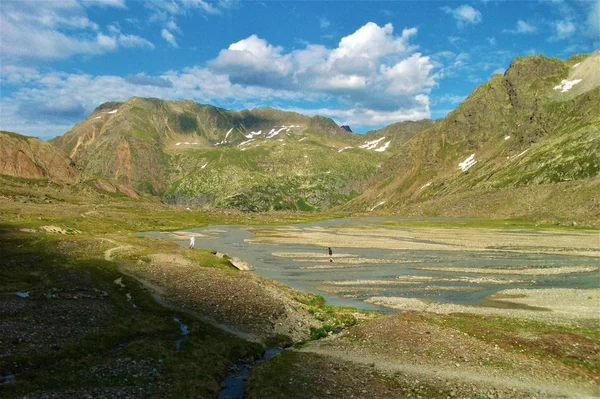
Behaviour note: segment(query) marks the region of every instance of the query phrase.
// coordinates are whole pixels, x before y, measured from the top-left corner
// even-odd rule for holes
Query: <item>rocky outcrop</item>
[[[60,153],[50,144],[36,138],[3,131],[0,131],[0,174],[16,177],[35,179],[46,179],[54,182],[63,183],[75,183],[77,180],[77,174],[70,159]]]
[[[230,264],[231,265],[237,269],[243,271],[249,271],[253,270],[253,267],[247,262],[237,257],[232,257],[228,259],[228,260]]]

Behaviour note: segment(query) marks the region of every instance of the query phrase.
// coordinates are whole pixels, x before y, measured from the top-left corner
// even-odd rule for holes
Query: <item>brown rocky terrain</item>
[[[24,136],[8,132],[0,131],[0,174],[16,177],[35,179],[48,179],[54,182],[61,183],[75,183],[77,179],[77,175],[70,159],[64,156],[50,144],[36,138]]]

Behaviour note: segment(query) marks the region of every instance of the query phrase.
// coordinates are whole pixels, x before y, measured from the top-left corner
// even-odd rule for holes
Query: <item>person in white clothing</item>
[[[190,237],[189,248],[192,249],[195,247],[195,236],[192,236]]]

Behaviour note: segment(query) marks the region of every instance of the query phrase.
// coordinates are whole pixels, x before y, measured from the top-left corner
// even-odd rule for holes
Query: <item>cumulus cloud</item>
[[[426,95],[435,83],[435,76],[431,73],[434,67],[429,58],[414,52],[416,46],[410,44],[410,39],[418,33],[416,28],[404,29],[400,35],[395,35],[392,23],[382,26],[369,22],[350,35],[343,37],[336,48],[331,49],[323,46],[307,44],[305,48],[287,52],[254,35],[230,45],[228,49],[221,51],[217,58],[207,64],[213,72],[226,74],[233,84],[264,87],[279,90],[307,91],[319,95],[333,95],[346,104],[361,109],[370,109],[388,112],[402,107],[415,105],[414,97],[419,94]]]
[[[251,103],[258,104],[276,100],[302,104],[331,104],[326,108],[315,108],[314,112],[336,118],[336,121],[356,125],[380,125],[410,119],[421,119],[429,116],[429,94],[439,75],[434,72],[434,60],[418,52],[411,41],[418,32],[415,28],[405,29],[396,35],[391,24],[380,26],[370,23],[341,39],[336,47],[330,48],[315,44],[306,44],[304,48],[288,51],[257,36],[253,35],[231,44],[206,65],[170,71],[154,76],[141,73],[124,76],[93,76],[85,74],[41,71],[33,69],[3,69],[3,80],[28,83],[9,96],[2,98],[0,107],[2,128],[28,133],[36,127],[35,122],[22,117],[29,109],[41,110],[46,120],[45,128],[55,134],[64,133],[65,120],[69,118],[75,124],[80,118],[82,108],[87,114],[104,101],[125,100],[131,96],[154,97],[169,99],[190,99],[240,109]],[[100,39],[105,47],[121,46],[118,28]],[[61,107],[44,107],[40,104],[61,104]]]
[[[127,47],[139,47],[152,48],[153,46],[149,41],[134,35],[124,35],[119,32],[115,33],[114,26],[107,32],[102,32],[100,27],[87,17],[87,11],[84,5],[98,5],[114,7],[122,7],[125,3],[118,1],[89,1],[85,2],[69,1],[54,2],[50,1],[30,1],[10,2],[6,1],[0,9],[2,22],[0,26],[0,50],[4,58],[10,60],[52,60],[63,59],[76,55],[96,55],[115,50],[121,45]]]
[[[479,24],[482,20],[482,16],[481,12],[469,5],[462,5],[456,8],[444,7],[443,6],[442,10],[453,17],[456,21],[458,26],[461,27],[465,26],[467,24]]]
[[[216,59],[209,62],[209,66],[213,69],[219,72],[228,74],[232,83],[256,86],[279,88],[283,88],[287,86],[287,77],[292,67],[289,55],[283,55],[281,47],[273,46],[255,35],[252,35],[247,38],[232,44],[226,49],[221,51]]]
[[[515,28],[513,29],[504,29],[503,31],[504,33],[517,34],[529,34],[534,33],[538,30],[535,26],[530,24],[525,21],[521,20],[518,20]]]

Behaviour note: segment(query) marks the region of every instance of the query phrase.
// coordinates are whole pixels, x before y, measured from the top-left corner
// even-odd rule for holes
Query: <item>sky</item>
[[[1,0],[0,9],[0,129],[47,139],[64,133],[105,101],[124,101],[133,96],[178,100],[188,99],[233,110],[251,109],[268,106],[304,114],[326,116],[361,133],[400,121],[442,118],[494,73],[503,73],[515,57],[536,54],[565,59],[574,54],[594,51],[600,47],[600,1],[534,0],[510,1],[241,1],[175,0],[152,1],[130,0]]]

